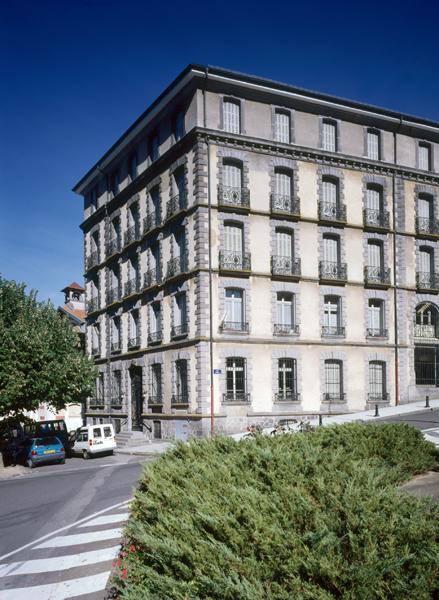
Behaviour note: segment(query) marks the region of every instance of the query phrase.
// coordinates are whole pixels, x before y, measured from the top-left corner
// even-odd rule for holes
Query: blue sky
[[[266,2],[189,2],[153,2],[102,0],[4,0],[0,4],[0,160],[0,272],[4,277],[21,281],[38,290],[40,298],[50,298],[57,304],[63,300],[59,290],[74,279],[82,283],[82,236],[78,226],[82,219],[82,201],[70,191],[76,182],[162,90],[190,62],[221,66],[414,114],[439,121],[439,93],[437,28],[439,4],[407,0],[382,2]]]

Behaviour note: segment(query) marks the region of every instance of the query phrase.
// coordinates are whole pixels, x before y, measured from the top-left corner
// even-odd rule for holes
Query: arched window
[[[416,308],[414,329],[415,345],[414,356],[416,385],[439,386],[439,315],[438,308],[434,305],[428,302],[420,303]]]

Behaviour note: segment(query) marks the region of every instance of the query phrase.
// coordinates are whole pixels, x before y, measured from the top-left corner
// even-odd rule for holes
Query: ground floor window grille
[[[175,361],[176,377],[176,384],[175,388],[176,392],[175,397],[175,401],[178,403],[184,403],[188,401],[188,379],[187,360],[183,359]]]
[[[329,401],[344,401],[343,382],[342,362],[338,360],[331,360],[325,360],[325,385],[324,400]]]
[[[371,361],[369,364],[369,401],[381,401],[386,400],[387,396],[386,391],[386,366],[384,362],[380,361]]]
[[[277,401],[294,401],[298,399],[297,388],[297,366],[296,359],[288,358],[283,358],[278,360],[278,386]]]
[[[416,385],[420,385],[439,386],[439,357],[438,346],[415,346],[415,371]]]
[[[225,400],[231,402],[244,402],[247,400],[246,387],[246,362],[244,358],[236,357],[231,357],[226,359],[226,389]]]

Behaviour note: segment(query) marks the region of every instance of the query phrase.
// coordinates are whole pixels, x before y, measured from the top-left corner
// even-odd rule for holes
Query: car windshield
[[[43,446],[55,445],[59,445],[59,441],[54,437],[49,437],[45,438],[40,438],[36,439],[35,444],[40,447]]]

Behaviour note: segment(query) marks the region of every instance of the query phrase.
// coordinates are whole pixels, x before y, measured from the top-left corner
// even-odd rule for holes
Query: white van
[[[98,425],[92,425],[84,426],[77,430],[72,448],[71,450],[72,454],[82,454],[83,458],[86,459],[93,455],[103,453],[108,453],[112,454],[116,446],[113,424],[100,424]]]

